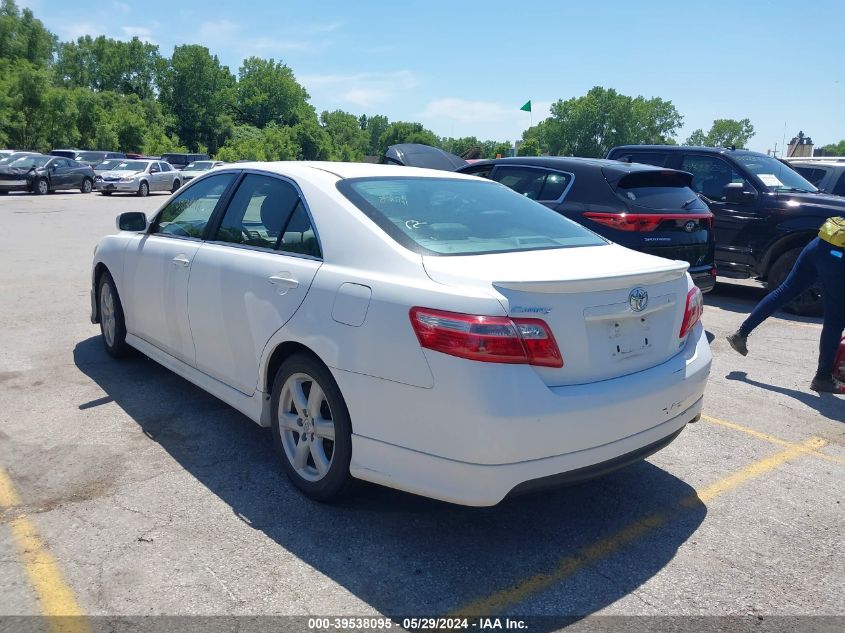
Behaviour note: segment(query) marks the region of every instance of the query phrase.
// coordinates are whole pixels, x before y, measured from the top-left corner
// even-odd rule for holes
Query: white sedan
[[[329,500],[343,493],[354,478],[456,503],[480,506],[496,504],[511,493],[597,476],[641,459],[670,443],[699,414],[712,356],[701,324],[702,297],[686,272],[687,264],[635,252],[614,244],[496,182],[439,171],[367,164],[278,162],[238,164],[212,170],[175,193],[150,220],[141,213],[121,213],[118,233],[101,240],[93,261],[92,320],[100,323],[105,349],[117,358],[133,347],[271,429],[285,471],[296,486],[313,499]]]

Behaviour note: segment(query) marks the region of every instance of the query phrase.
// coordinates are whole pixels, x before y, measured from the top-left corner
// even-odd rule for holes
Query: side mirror
[[[746,191],[744,183],[728,183],[723,189],[723,197],[725,202],[740,204],[744,204],[749,201],[754,199],[756,196],[755,192]]]
[[[141,232],[145,232],[148,227],[148,221],[146,215],[141,212],[124,212],[117,216],[116,225],[118,230],[122,231]]]

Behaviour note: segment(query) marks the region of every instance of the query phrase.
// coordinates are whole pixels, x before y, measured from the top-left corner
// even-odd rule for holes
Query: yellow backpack
[[[836,247],[845,248],[845,218],[841,217],[832,217],[827,219],[820,229],[819,234],[820,238]]]

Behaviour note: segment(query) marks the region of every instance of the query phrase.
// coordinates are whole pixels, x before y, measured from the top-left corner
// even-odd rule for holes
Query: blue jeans
[[[824,319],[820,342],[818,368],[816,376],[820,378],[830,378],[833,370],[833,364],[840,340],[845,329],[845,255],[843,249],[837,248],[815,237],[803,250],[785,281],[758,304],[739,328],[739,333],[746,337],[761,323],[779,309],[812,286],[815,281],[819,280],[822,286],[824,306]]]

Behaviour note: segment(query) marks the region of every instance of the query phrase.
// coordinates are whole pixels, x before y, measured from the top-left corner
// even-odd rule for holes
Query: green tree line
[[[510,141],[440,137],[417,122],[391,121],[382,114],[358,115],[340,110],[317,113],[304,86],[298,82],[291,68],[280,61],[250,57],[234,73],[206,47],[194,44],[177,45],[168,58],[156,46],[136,38],[128,41],[86,35],[68,43],[58,40],[28,8],[20,9],[14,0],[0,0],[0,146],[43,151],[63,147],[141,152],[152,155],[176,151],[206,151],[223,160],[363,160],[366,155],[380,156],[389,145],[404,142],[427,143],[458,155],[473,147],[481,157],[490,158],[510,152]],[[684,119],[671,102],[660,98],[633,97],[597,86],[585,95],[553,103],[550,117],[526,130],[519,146],[519,155],[571,155],[601,157],[614,145],[636,143],[673,143]],[[744,146],[755,132],[749,120],[716,119],[710,131],[696,130],[687,141],[695,144]]]

